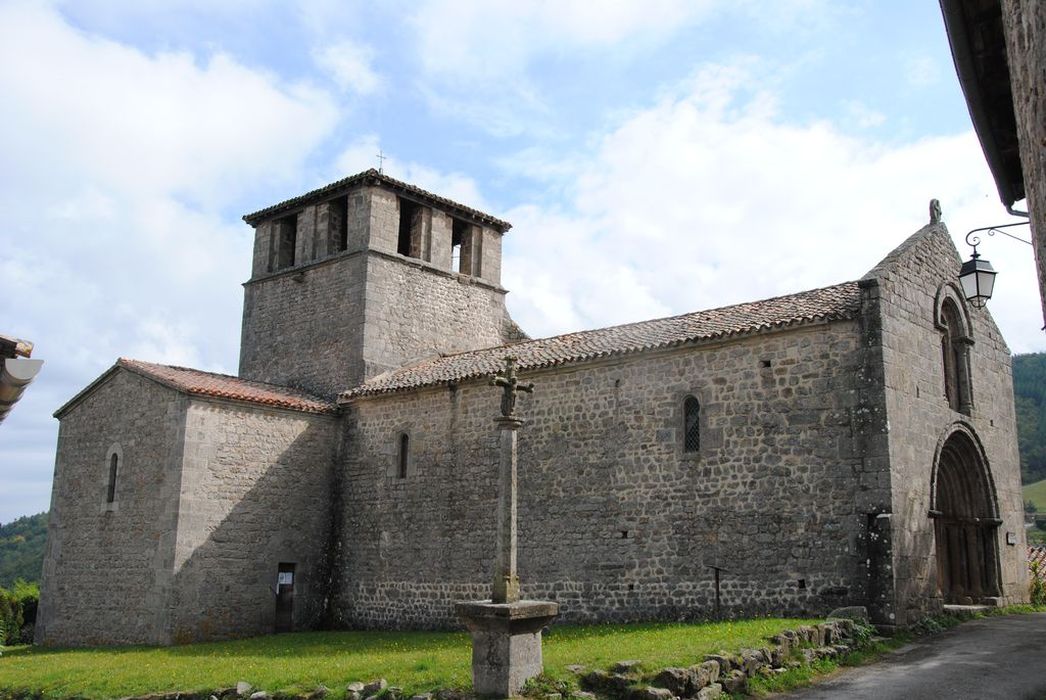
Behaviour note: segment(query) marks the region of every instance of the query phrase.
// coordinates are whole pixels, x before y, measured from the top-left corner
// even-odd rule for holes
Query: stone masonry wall
[[[279,562],[295,563],[294,628],[314,628],[322,613],[327,571],[325,556],[330,520],[330,483],[339,424],[333,417],[194,399],[187,412],[184,466],[177,542],[174,554],[174,595],[171,602],[172,638],[177,642],[272,633],[275,619],[274,593]]]
[[[171,572],[174,549],[186,400],[181,395],[125,370],[118,370],[61,418],[36,640],[46,645],[149,644],[168,643],[166,605],[173,582]],[[107,504],[109,456],[114,450],[120,455],[115,503]]]
[[[1046,321],[1046,14],[1042,9],[1040,0],[1002,0],[1001,5],[1015,115],[1016,119],[1027,205],[1030,212],[1044,321]]]
[[[1000,515],[1004,522],[998,532],[1004,596],[1010,603],[1027,599],[1024,559],[1024,534],[1009,351],[987,309],[967,308],[974,329],[971,356],[973,411],[971,417],[952,410],[945,395],[940,329],[935,326],[935,299],[943,284],[956,283],[961,260],[944,225],[931,225],[918,232],[868,275],[877,279],[882,315],[882,337],[889,436],[890,477],[892,482],[892,538],[895,587],[895,624],[904,625],[939,607],[933,520],[929,517],[932,468],[937,445],[958,421],[970,425],[984,445],[998,497]],[[1018,544],[1007,546],[1005,532],[1015,532]]]
[[[363,357],[366,378],[425,357],[499,345],[505,342],[502,333],[506,316],[505,291],[464,275],[439,271],[420,261],[372,253],[368,262]]]
[[[331,396],[362,381],[362,340],[364,316],[364,292],[366,285],[366,252],[345,254],[317,264],[248,282],[245,291],[239,374],[243,378],[298,387],[320,395]]]
[[[559,601],[564,621],[699,618],[713,613],[713,564],[723,567],[723,609],[744,613],[821,611],[866,600],[866,514],[858,508],[864,407],[861,403],[862,350],[858,323],[851,321],[781,332],[713,346],[681,349],[527,373],[536,393],[520,398],[519,412],[528,419],[519,439],[520,506],[519,567],[525,596]],[[342,624],[379,627],[455,627],[452,601],[489,597],[495,525],[498,391],[479,381],[460,385],[355,401],[349,411],[345,462],[337,608]],[[696,457],[682,454],[682,401],[690,393],[701,401],[701,449]],[[407,478],[395,476],[400,433],[411,437]]]

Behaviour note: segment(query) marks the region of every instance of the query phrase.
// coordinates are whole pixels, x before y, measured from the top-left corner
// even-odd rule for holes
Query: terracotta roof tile
[[[1033,563],[1038,563],[1039,566],[1040,576],[1046,580],[1046,546],[1038,545],[1040,546],[1028,546],[1028,555],[1029,571]]]
[[[861,304],[858,282],[847,283],[786,296],[665,318],[594,330],[573,333],[440,357],[383,374],[341,394],[338,400],[350,400],[354,398],[452,382],[492,375],[501,369],[505,355],[516,356],[520,370],[533,369],[677,345],[688,342],[736,336],[810,322],[844,319],[855,317]]]
[[[484,212],[480,211],[399,180],[390,177],[374,169],[370,169],[325,186],[246,215],[242,217],[245,222],[251,225],[285,212],[317,201],[321,201],[341,191],[362,183],[381,184],[391,189],[409,194],[445,209],[459,212],[471,218],[488,225],[503,233],[511,228],[511,224]]]
[[[317,397],[296,389],[237,378],[232,376],[207,372],[188,368],[164,365],[121,358],[116,362],[118,366],[147,377],[173,389],[195,395],[234,400],[313,413],[331,413],[336,411],[336,405]]]

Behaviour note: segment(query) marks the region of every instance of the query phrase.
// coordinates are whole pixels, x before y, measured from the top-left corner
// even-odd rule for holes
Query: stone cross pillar
[[[497,543],[492,603],[514,603],[520,599],[519,582],[517,571],[517,431],[523,424],[523,420],[514,416],[502,416],[494,420],[500,431],[499,451],[500,455],[498,497]]]
[[[505,371],[492,378],[491,385],[502,387],[501,415],[494,420],[499,430],[499,464],[497,530],[494,581],[491,601],[458,602],[455,607],[457,613],[471,633],[473,644],[472,668],[474,691],[478,696],[505,698],[517,696],[526,680],[542,673],[541,630],[559,614],[556,602],[520,600],[520,588],[517,570],[517,432],[524,422],[514,411],[518,391],[533,392],[533,384],[520,384],[515,372],[515,358],[507,357]]]

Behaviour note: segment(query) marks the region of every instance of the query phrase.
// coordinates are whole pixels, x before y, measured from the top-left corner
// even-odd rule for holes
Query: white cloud
[[[73,28],[53,10],[38,3],[0,3],[0,206],[5,218],[0,235],[0,277],[11,292],[0,296],[1,331],[34,341],[45,368],[0,430],[0,483],[7,483],[15,472],[33,475],[44,493],[51,474],[55,423],[49,414],[121,356],[236,372],[243,282],[250,273],[251,229],[220,210],[238,199],[256,200],[271,188],[298,189],[311,154],[337,124],[338,112],[332,97],[309,86],[281,84],[275,76],[247,68],[221,52],[197,61],[188,53],[164,52],[153,55]],[[19,514],[23,506],[0,500],[0,522]]]
[[[909,56],[905,62],[905,75],[910,86],[917,88],[926,87],[935,84],[941,79],[942,71],[936,60],[929,56]]]
[[[939,197],[956,241],[970,228],[998,219],[1001,210],[973,133],[933,138],[896,146],[849,135],[828,122],[791,123],[775,112],[769,88],[742,68],[703,69],[684,91],[621,121],[586,155],[571,154],[574,178],[564,208],[522,206],[505,214],[516,226],[508,236],[504,278],[514,316],[529,333],[541,335],[631,321],[774,296],[858,278],[926,221],[928,200]],[[1021,302],[1036,295],[1030,259],[1021,264],[1017,243],[1008,250],[997,244],[992,262],[1007,272],[991,307],[1013,349],[1026,351],[1043,345],[1035,306]],[[562,172],[562,159],[550,159],[548,169]]]
[[[885,115],[877,111],[870,108],[865,104],[858,100],[848,100],[843,103],[843,107],[850,120],[858,127],[864,129],[878,127],[885,123],[886,119]]]
[[[619,46],[622,41],[648,36],[658,36],[677,31],[718,4],[715,0],[649,0],[643,3],[615,0],[594,3],[587,0],[535,0],[528,2],[501,0],[478,2],[471,0],[431,0],[418,4],[411,20],[419,39],[419,55],[426,72],[468,82],[478,79],[496,79],[520,73],[534,55],[565,48]]]
[[[328,73],[343,90],[363,94],[374,93],[381,85],[381,79],[372,67],[373,50],[368,47],[344,40],[313,50],[313,58],[319,67]]]

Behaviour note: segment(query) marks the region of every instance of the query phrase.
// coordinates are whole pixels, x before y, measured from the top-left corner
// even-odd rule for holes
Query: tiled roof
[[[337,410],[334,404],[299,390],[281,386],[246,380],[227,375],[205,372],[188,368],[164,365],[122,358],[117,361],[118,366],[147,377],[173,389],[195,395],[235,400],[262,405],[314,413],[330,413]]]
[[[492,375],[501,369],[505,355],[516,357],[520,370],[541,368],[671,346],[694,341],[724,338],[811,322],[853,318],[859,310],[860,295],[857,281],[780,297],[677,316],[588,331],[584,331],[440,357],[383,374],[341,394],[340,400],[459,381]]]
[[[1028,554],[1029,570],[1032,564],[1038,562],[1039,568],[1040,576],[1046,579],[1046,546],[1038,546],[1028,546]]]
[[[443,209],[459,212],[473,219],[490,226],[503,233],[511,228],[511,224],[488,214],[390,177],[373,169],[365,171],[271,206],[243,216],[243,220],[252,226],[265,219],[273,217],[287,211],[319,201],[359,184],[380,184],[391,189],[419,198]]]

